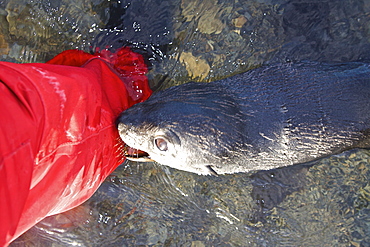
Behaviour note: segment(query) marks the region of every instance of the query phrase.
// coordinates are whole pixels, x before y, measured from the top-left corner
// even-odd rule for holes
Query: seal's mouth
[[[139,162],[148,162],[155,161],[150,158],[149,154],[145,152],[138,149],[133,148],[125,144],[124,148],[123,149],[125,157],[129,160]]]

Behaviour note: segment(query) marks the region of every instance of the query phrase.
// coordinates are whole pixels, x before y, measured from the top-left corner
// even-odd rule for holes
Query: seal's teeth
[[[128,160],[144,162],[154,161],[150,158],[149,154],[144,151],[137,149],[131,147],[126,144],[124,148],[123,152],[125,156]]]

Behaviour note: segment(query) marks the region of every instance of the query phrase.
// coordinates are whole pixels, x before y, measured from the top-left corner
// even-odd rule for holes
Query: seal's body
[[[210,83],[189,83],[167,89],[151,96],[147,101],[135,105],[121,114],[118,120],[118,127],[121,138],[129,146],[146,152],[154,160],[162,164],[179,169],[200,174],[218,174],[242,172],[253,170],[264,170],[306,162],[355,147],[369,147],[370,111],[370,65],[362,63],[352,63],[332,65],[306,62],[298,64],[283,64],[260,68],[222,80]]]

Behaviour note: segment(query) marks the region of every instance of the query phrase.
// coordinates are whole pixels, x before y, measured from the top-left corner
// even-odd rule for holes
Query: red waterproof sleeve
[[[19,64],[0,62],[0,138],[0,246],[6,245],[45,217],[65,211],[80,204],[89,198],[103,181],[124,159],[119,152],[120,144],[114,121],[121,111],[149,97],[151,93],[145,75],[146,67],[141,56],[132,52],[127,47],[114,54],[109,53],[92,55],[78,51],[68,51],[58,56],[47,64]],[[55,64],[70,64],[83,67],[75,67]]]

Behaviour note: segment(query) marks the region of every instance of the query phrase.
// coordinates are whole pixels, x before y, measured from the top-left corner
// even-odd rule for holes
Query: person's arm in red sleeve
[[[124,110],[136,103],[147,99],[151,93],[145,74],[146,67],[141,56],[132,52],[127,47],[113,54],[109,52],[92,55],[75,50],[65,52],[45,64],[19,64],[0,62],[0,138],[0,246],[5,246],[45,217],[66,211],[80,204],[89,198],[103,181],[124,159],[119,151],[120,145],[118,133],[115,127],[115,118]]]

